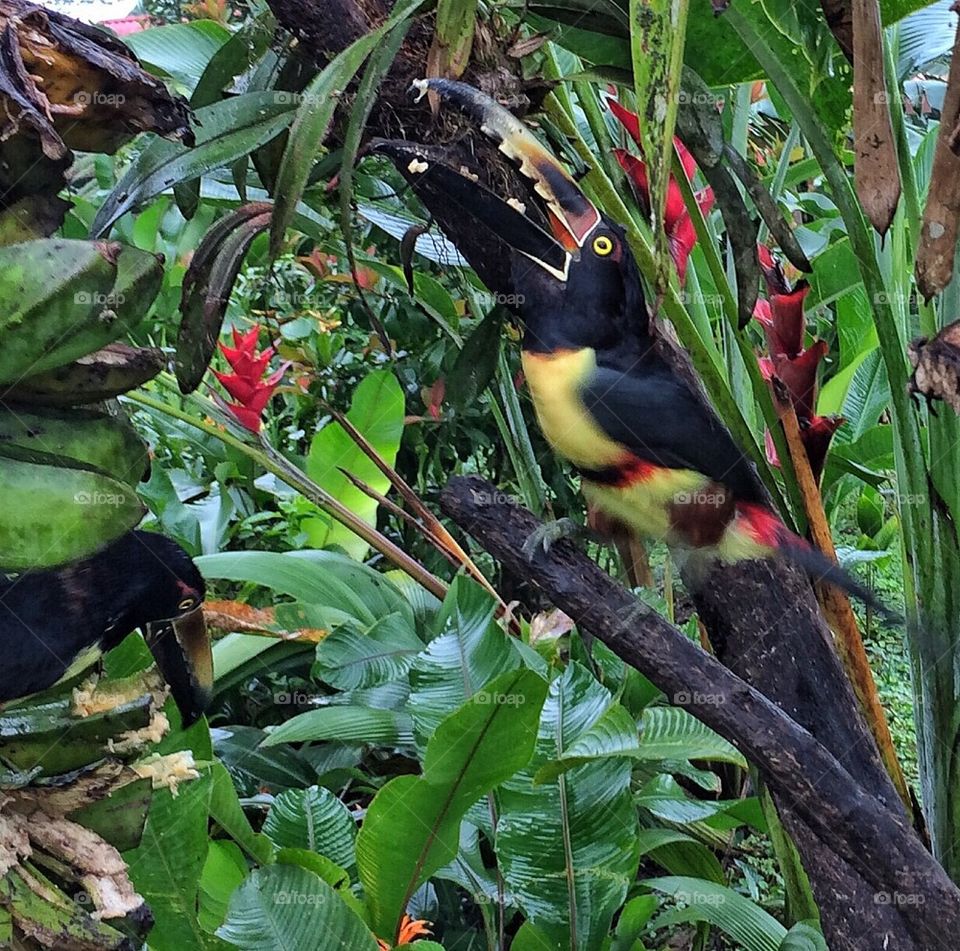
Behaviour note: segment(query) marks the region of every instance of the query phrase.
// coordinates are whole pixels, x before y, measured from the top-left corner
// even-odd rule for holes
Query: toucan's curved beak
[[[585,196],[566,169],[534,135],[526,125],[501,105],[469,84],[445,79],[415,80],[413,87],[419,98],[431,90],[480,123],[481,131],[495,141],[503,153],[518,164],[521,172],[534,183],[534,190],[545,202],[552,230],[559,241],[572,253],[577,253],[600,220],[600,213],[590,200]]]
[[[151,622],[145,625],[144,634],[148,645],[178,707],[185,727],[196,721],[207,709],[212,698],[213,678],[213,665],[211,644],[204,619],[202,604],[188,613],[178,617]]]
[[[388,156],[412,185],[423,202],[431,211],[452,206],[488,228],[510,247],[543,268],[559,281],[566,281],[571,260],[577,259],[584,243],[601,219],[599,211],[586,197],[564,167],[521,121],[493,100],[467,84],[449,80],[431,79],[414,82],[413,89],[420,97],[430,89],[480,123],[481,130],[498,144],[501,151],[517,164],[522,174],[532,182],[534,191],[542,199],[550,231],[546,230],[526,215],[525,204],[516,198],[503,199],[479,182],[464,169],[458,170],[436,158],[436,151],[410,142],[376,139],[370,143],[369,150]]]

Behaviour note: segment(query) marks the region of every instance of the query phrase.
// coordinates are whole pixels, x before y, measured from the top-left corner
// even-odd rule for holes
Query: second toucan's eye
[[[595,237],[592,244],[592,248],[595,254],[599,256],[607,256],[612,252],[614,247],[613,242],[607,235],[600,235]]]

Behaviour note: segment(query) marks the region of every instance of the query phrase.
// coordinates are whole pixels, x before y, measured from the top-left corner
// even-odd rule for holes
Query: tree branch
[[[917,948],[949,947],[960,923],[960,892],[920,842],[901,813],[893,811],[860,786],[827,748],[754,688],[744,682],[617,583],[571,544],[560,542],[531,566],[520,552],[523,542],[540,523],[482,478],[454,478],[442,493],[443,510],[511,572],[526,578],[579,624],[669,695],[687,694],[689,711],[735,745],[758,767],[773,792],[811,831],[873,886],[875,906],[895,904]],[[853,913],[870,914],[867,909],[851,909]]]

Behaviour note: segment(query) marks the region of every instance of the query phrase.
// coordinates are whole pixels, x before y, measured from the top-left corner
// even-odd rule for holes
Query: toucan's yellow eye
[[[185,612],[193,608],[196,604],[196,599],[191,597],[192,598],[186,598],[180,602],[178,606],[178,610]]]
[[[592,243],[593,251],[599,256],[608,256],[613,250],[613,243],[611,239],[605,235],[600,235],[595,238]]]

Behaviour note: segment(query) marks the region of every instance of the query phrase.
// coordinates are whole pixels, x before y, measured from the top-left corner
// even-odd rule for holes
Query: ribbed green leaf
[[[640,729],[639,758],[647,760],[668,760],[708,759],[732,763],[745,768],[747,763],[735,747],[682,708],[671,706],[647,707],[642,716]]]
[[[332,632],[318,647],[314,675],[327,683],[342,690],[371,687],[404,677],[424,645],[401,614],[389,614],[364,631],[350,625],[345,625]]]
[[[779,922],[757,905],[728,887],[688,877],[664,877],[644,880],[643,884],[650,888],[667,894],[686,907],[679,911],[661,916],[654,922],[655,926],[678,921],[705,921],[720,929],[744,951],[777,951],[787,931]]]
[[[230,30],[213,20],[196,20],[188,23],[174,23],[127,35],[124,40],[133,50],[141,61],[167,74],[186,92],[192,91],[210,60],[231,37]]]
[[[377,951],[376,941],[361,919],[351,910],[330,886],[315,874],[295,865],[279,864],[255,870],[231,898],[227,920],[216,933],[221,939],[246,951],[286,951],[320,947],[341,948],[353,951]]]
[[[638,866],[637,817],[630,793],[630,761],[620,756],[599,759],[571,769],[549,783],[534,787],[533,778],[548,763],[558,760],[578,738],[591,730],[613,703],[611,696],[581,665],[570,664],[563,676],[553,682],[540,721],[536,750],[529,766],[504,784],[498,794],[500,817],[496,833],[496,849],[503,875],[528,919],[552,941],[564,948],[592,951],[601,946],[615,912],[620,908]]]
[[[720,884],[725,884],[725,874],[715,854],[701,842],[682,832],[667,828],[655,829],[641,829],[638,838],[641,855],[647,855],[671,874],[691,876]]]
[[[491,596],[470,580],[460,576],[452,584],[435,622],[435,629],[441,632],[416,659],[410,671],[411,695],[408,709],[413,719],[418,745],[424,746],[444,718],[495,677],[520,666],[520,659],[509,638],[494,621],[495,605]]]
[[[412,721],[406,714],[388,710],[369,708],[352,705],[326,707],[301,714],[272,729],[262,743],[261,747],[272,747],[282,743],[307,741],[334,740],[348,743],[357,742],[374,745],[391,746],[413,744]]]
[[[557,761],[547,764],[539,770],[534,779],[535,784],[550,782],[567,769],[595,760],[615,756],[640,757],[641,751],[635,722],[627,710],[619,704],[612,704],[596,721],[592,726],[573,741]]]
[[[376,571],[334,552],[302,552],[282,553],[249,551],[245,552],[226,552],[197,558],[195,562],[206,578],[249,582],[263,586],[307,604],[332,608],[365,627],[373,625],[381,616],[398,612],[412,623],[413,613],[407,601],[389,580]]]
[[[354,843],[357,832],[356,822],[342,802],[328,789],[316,786],[300,790],[289,790],[276,797],[264,822],[263,833],[279,848],[300,848],[318,853],[349,872],[355,865]]]
[[[785,936],[778,951],[828,951],[828,947],[821,931],[811,923],[803,922],[797,922]]]

